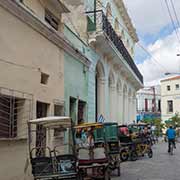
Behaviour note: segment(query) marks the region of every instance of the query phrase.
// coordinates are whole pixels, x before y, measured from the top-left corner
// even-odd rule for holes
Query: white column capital
[[[116,90],[116,86],[114,85],[110,85],[110,87],[109,87],[111,91],[115,91]]]
[[[105,79],[107,78],[102,77],[98,78],[98,79],[100,83],[101,84],[105,84],[107,80]]]
[[[121,90],[117,90],[118,95],[121,96],[122,96],[123,92]]]

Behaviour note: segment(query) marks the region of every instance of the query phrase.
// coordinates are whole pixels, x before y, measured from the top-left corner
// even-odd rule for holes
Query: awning
[[[39,119],[30,120],[28,123],[30,124],[43,125],[43,127],[54,128],[62,127],[67,128],[71,127],[71,119],[70,117],[60,116],[49,116],[51,117],[37,118]]]

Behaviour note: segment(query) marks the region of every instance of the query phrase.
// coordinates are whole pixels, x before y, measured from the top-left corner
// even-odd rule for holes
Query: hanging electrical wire
[[[174,4],[173,0],[170,0],[174,13],[177,23],[179,29],[180,27],[180,22],[178,18],[176,10]]]
[[[169,5],[167,0],[165,0],[165,2],[168,12],[172,25],[177,37],[178,42],[180,43],[180,38],[178,34],[178,33],[175,22],[174,21],[173,17],[171,13]]]
[[[151,57],[152,61],[161,68],[161,72],[163,69],[163,72],[168,72],[168,71],[163,65],[158,62],[158,61],[160,61],[155,58],[154,57],[145,47],[138,42],[137,44],[147,55]],[[125,32],[130,36],[131,36],[128,31],[126,27],[121,23],[118,21],[118,23]],[[106,10],[106,8],[103,4],[103,3],[98,0],[97,1],[102,8]],[[115,21],[116,17],[114,17],[111,13],[110,15]]]
[[[168,72],[168,71],[163,65],[159,63],[157,59],[155,58],[154,57],[147,49],[146,51],[146,47],[145,49],[140,43],[137,43],[138,46],[145,52],[146,52],[146,54],[150,56],[153,62],[157,64],[155,65],[157,65],[162,68],[160,69],[164,71],[162,72]]]

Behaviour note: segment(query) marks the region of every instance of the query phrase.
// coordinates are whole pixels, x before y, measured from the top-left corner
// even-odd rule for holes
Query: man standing
[[[168,139],[168,152],[170,152],[170,145],[171,143],[175,146],[173,147],[176,148],[175,143],[176,132],[175,131],[172,126],[171,124],[170,126],[166,132],[166,135]]]

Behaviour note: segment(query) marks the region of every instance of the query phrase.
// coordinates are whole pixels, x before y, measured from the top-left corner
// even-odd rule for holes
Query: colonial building
[[[158,86],[146,87],[144,88],[139,90],[137,93],[136,97],[137,99],[137,120],[147,119],[160,118],[161,114],[161,96],[160,85],[156,85]]]
[[[5,180],[14,179],[12,180],[31,179],[32,177],[28,158],[27,137],[27,123],[29,119],[51,115],[70,115],[75,123],[80,123],[81,120],[88,121],[97,121],[99,116],[102,115],[106,121],[117,121],[119,124],[132,122],[136,116],[136,91],[143,86],[143,78],[136,66],[133,60],[134,54],[134,46],[138,39],[135,31],[122,0],[116,0],[112,1],[104,0],[29,0],[0,0],[0,19],[1,23],[0,34],[0,136],[0,156],[1,162],[6,162],[0,164],[0,171],[1,179]],[[43,132],[35,134],[32,139],[37,146],[42,143],[53,143],[43,139],[47,132]]]
[[[88,121],[96,121],[101,114],[104,117],[106,121],[116,121],[120,124],[129,123],[136,119],[136,91],[143,87],[143,78],[133,60],[134,54],[134,48],[135,44],[138,40],[136,32],[122,0],[116,0],[112,1],[104,0],[94,0],[96,1],[88,0],[84,1],[78,0],[77,1],[71,0],[63,1],[71,12],[68,17],[63,15],[64,22],[87,44],[98,54],[99,58],[92,58],[89,73],[88,102]]]
[[[7,180],[14,179],[12,180],[31,179],[31,174],[28,157],[27,136],[27,123],[29,119],[51,115],[64,115],[65,104],[64,87],[64,77],[69,78],[68,71],[64,71],[64,66],[73,66],[69,70],[74,72],[74,76],[81,77],[90,64],[90,61],[67,40],[64,35],[64,26],[62,22],[62,14],[70,12],[63,3],[57,0],[0,0],[0,20],[1,24],[0,33],[0,117],[0,179]],[[44,135],[37,133],[33,139],[36,145],[46,142],[41,138],[47,136],[45,131]],[[86,82],[80,86],[86,85],[87,80],[82,77],[82,82]],[[85,87],[76,87],[72,84],[73,88],[85,89]],[[66,64],[63,60],[68,56]],[[67,79],[70,83],[71,79]],[[85,73],[87,78],[87,73]]]
[[[161,93],[162,111],[162,116],[161,116],[163,121],[165,121],[169,119],[175,115],[175,113],[180,113],[180,76],[176,76],[174,77],[170,77],[165,79],[161,81]]]

